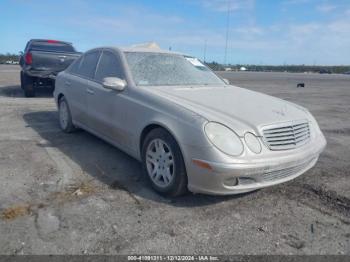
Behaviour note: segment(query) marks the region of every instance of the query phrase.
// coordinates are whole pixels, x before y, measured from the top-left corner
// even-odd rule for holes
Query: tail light
[[[27,54],[26,52],[25,58],[25,62],[26,64],[31,65],[32,63],[32,55],[29,51]]]

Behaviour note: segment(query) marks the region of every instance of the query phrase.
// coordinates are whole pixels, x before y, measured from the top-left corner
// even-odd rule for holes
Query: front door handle
[[[88,94],[93,95],[94,95],[94,91],[88,88],[87,87],[86,91]]]
[[[69,81],[65,81],[65,85],[68,86],[72,85],[71,84],[71,82]]]

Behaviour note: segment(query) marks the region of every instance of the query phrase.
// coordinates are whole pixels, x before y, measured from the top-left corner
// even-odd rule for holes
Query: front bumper
[[[187,164],[187,171],[189,180],[188,189],[195,193],[200,193],[220,195],[225,195],[249,192],[258,189],[271,186],[289,181],[299,176],[304,173],[315,165],[318,159],[319,155],[324,149],[326,145],[326,140],[322,134],[313,141],[294,152],[290,152],[286,157],[285,153],[282,158],[277,156],[264,159],[262,156],[262,161],[248,161],[236,163],[222,163],[199,160],[208,164],[212,169],[202,168],[192,162]]]

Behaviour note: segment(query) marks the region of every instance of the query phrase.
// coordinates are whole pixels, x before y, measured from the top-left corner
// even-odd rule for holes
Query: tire
[[[20,74],[20,79],[21,89],[24,90],[24,84],[23,75],[23,71],[21,71]]]
[[[35,92],[34,81],[33,77],[28,76],[26,73],[22,72],[21,73],[21,87],[24,91],[24,92],[25,97],[35,97]]]
[[[53,92],[55,89],[55,79],[52,79],[51,82],[51,86]]]
[[[149,180],[154,190],[162,195],[167,196],[174,197],[182,195],[188,192],[187,187],[188,182],[185,165],[181,151],[177,143],[170,133],[162,128],[156,128],[149,133],[144,140],[142,148],[142,163],[143,169]]]
[[[66,133],[70,133],[75,131],[76,129],[73,124],[71,114],[68,103],[67,102],[64,96],[59,101],[58,106],[59,118],[59,122],[61,130]]]

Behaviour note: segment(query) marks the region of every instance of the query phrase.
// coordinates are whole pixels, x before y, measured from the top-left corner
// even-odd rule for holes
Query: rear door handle
[[[87,87],[86,91],[88,94],[93,95],[94,95],[94,91],[88,88]]]

